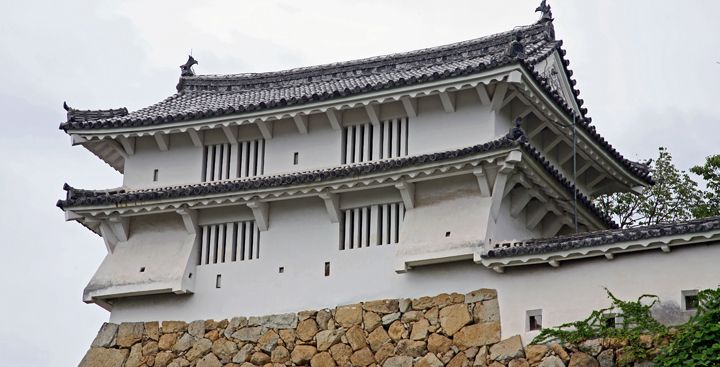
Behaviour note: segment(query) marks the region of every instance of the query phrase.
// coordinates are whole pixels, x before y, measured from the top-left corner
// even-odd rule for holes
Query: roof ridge
[[[260,77],[279,76],[285,76],[296,73],[304,73],[335,68],[353,67],[364,64],[394,60],[410,57],[423,56],[422,59],[429,59],[433,58],[428,53],[442,52],[465,46],[475,45],[490,41],[496,41],[500,38],[512,36],[518,32],[529,30],[534,28],[543,29],[547,26],[541,22],[537,22],[532,24],[522,26],[518,26],[510,30],[500,32],[468,40],[411,50],[403,52],[393,53],[362,58],[330,63],[305,66],[266,72],[248,73],[224,74],[204,74],[183,77],[188,80],[219,79],[231,78],[244,79],[255,79]]]

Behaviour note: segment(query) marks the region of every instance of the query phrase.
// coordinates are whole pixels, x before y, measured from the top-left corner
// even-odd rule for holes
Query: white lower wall
[[[264,233],[262,254],[259,260],[236,263],[201,266],[196,271],[196,294],[131,297],[115,301],[110,320],[117,323],[122,321],[221,319],[239,315],[260,315],[329,307],[366,300],[432,295],[444,292],[465,292],[483,287],[498,289],[504,338],[520,333],[528,342],[535,334],[525,332],[525,311],[533,309],[543,309],[543,326],[550,326],[585,318],[592,310],[609,305],[603,286],[622,299],[633,299],[645,293],[657,294],[666,305],[681,304],[681,290],[715,287],[720,283],[720,268],[716,265],[720,254],[720,244],[674,248],[670,254],[655,251],[621,255],[610,261],[601,258],[563,263],[558,269],[545,265],[506,269],[506,273],[499,274],[469,261],[415,268],[403,274],[393,272],[396,245],[340,251],[332,240],[337,234],[333,226],[315,219],[323,216],[294,216],[290,209],[286,215],[277,215],[270,227],[281,222],[286,229],[276,234]],[[305,240],[301,249],[292,233],[301,226],[314,237]],[[308,199],[306,208],[324,212],[320,202]],[[331,276],[324,277],[324,264],[328,260],[331,264]],[[222,288],[215,289],[216,274],[222,274]],[[278,273],[278,266],[286,266],[283,274]]]

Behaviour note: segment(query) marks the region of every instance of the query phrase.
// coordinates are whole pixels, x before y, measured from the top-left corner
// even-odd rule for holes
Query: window
[[[238,172],[237,177],[241,178],[259,176],[263,174],[264,170],[264,158],[265,148],[263,139],[257,139],[257,140],[238,142]]]
[[[394,158],[408,155],[408,118],[399,118],[380,122],[381,123],[377,125],[369,123],[348,126],[343,129],[343,164],[359,163],[374,160]]]
[[[527,317],[526,318],[526,330],[531,331],[542,330],[542,312],[541,308],[536,310],[528,310],[526,313]]]
[[[235,144],[224,143],[204,146],[203,182],[224,180],[234,178],[252,177],[262,175],[264,168],[264,139],[239,142]]]
[[[259,258],[260,246],[260,232],[254,221],[242,221],[236,222],[200,226],[200,235],[201,241],[199,261],[198,265],[214,264],[221,263],[251,260]]]
[[[688,311],[696,311],[698,307],[698,290],[682,290],[682,304],[684,309]]]
[[[216,277],[215,287],[217,288],[221,288],[221,284],[222,276],[221,274],[217,274]]]
[[[355,249],[365,247],[394,244],[399,242],[399,235],[405,213],[405,209],[403,203],[391,203],[387,204],[381,204],[349,209],[346,209],[343,214],[343,224],[341,228],[340,250]]]
[[[330,262],[325,262],[324,267],[324,276],[328,277],[329,275],[330,277]]]

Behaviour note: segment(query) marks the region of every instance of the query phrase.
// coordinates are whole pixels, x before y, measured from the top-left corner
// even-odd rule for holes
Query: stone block
[[[130,351],[126,349],[111,349],[96,347],[92,347],[86,354],[80,363],[78,367],[122,367]]]
[[[454,304],[440,309],[439,314],[439,321],[442,328],[446,335],[451,336],[473,320],[472,319],[465,304]]]
[[[506,363],[515,358],[525,358],[521,337],[517,335],[504,340],[490,347],[490,359],[492,360]]]

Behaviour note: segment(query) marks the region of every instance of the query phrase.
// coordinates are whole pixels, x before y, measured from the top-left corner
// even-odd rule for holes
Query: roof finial
[[[526,57],[524,45],[522,42],[522,36],[520,32],[517,32],[513,37],[512,41],[511,41],[506,49],[505,56],[515,59],[515,58],[519,59],[523,59]]]
[[[69,112],[73,109],[68,105],[66,101],[64,101],[63,104],[64,111],[65,110]]]
[[[540,6],[535,9],[536,12],[540,12],[543,14],[542,15],[539,21],[541,22],[546,21],[553,21],[551,6],[547,4],[547,0],[542,0]]]
[[[189,55],[186,63],[182,65],[180,65],[181,72],[181,76],[194,76],[195,74],[192,68],[192,66],[198,64],[198,62],[194,59],[192,55]]]

